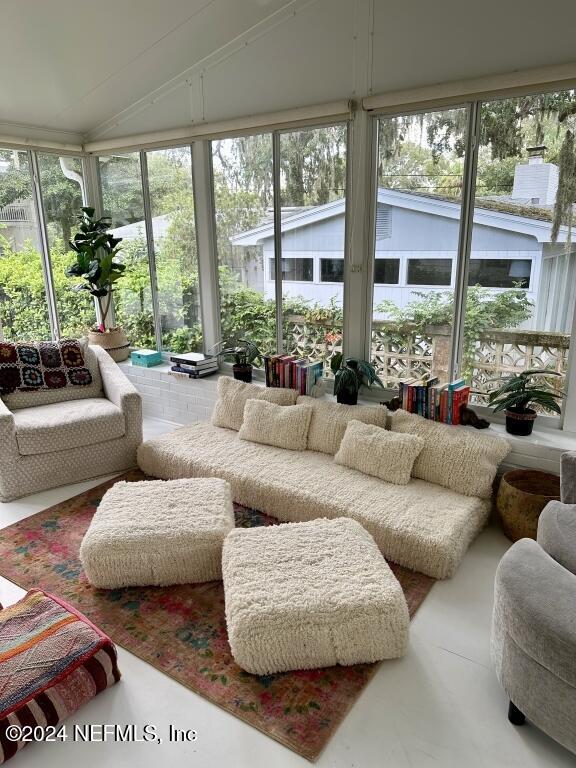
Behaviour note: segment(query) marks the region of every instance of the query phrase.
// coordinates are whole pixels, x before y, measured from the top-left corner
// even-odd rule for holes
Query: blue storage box
[[[160,351],[145,349],[131,351],[131,361],[134,366],[151,367],[162,363],[162,357]]]

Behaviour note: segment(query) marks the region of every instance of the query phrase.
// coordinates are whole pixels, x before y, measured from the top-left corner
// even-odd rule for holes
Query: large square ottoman
[[[113,685],[120,679],[115,648],[110,639],[74,608],[58,598],[37,590],[31,590],[17,603],[0,611],[0,763],[4,763],[31,740],[42,740],[42,729],[55,727],[102,691]],[[18,728],[29,729],[20,734]],[[33,729],[40,725],[39,732]]]
[[[349,665],[402,656],[407,648],[409,618],[407,605],[401,587],[370,535],[358,522],[345,518],[233,530],[225,540],[223,552],[223,573],[226,617],[229,641],[234,659],[246,671],[256,674],[268,674],[287,670],[316,668],[338,664]]]
[[[216,478],[202,478],[165,481],[117,482],[105,493],[81,544],[80,558],[88,579],[94,586],[108,589],[134,586],[184,584],[221,579],[221,564],[222,546],[226,536],[234,527],[234,515],[230,487],[226,481]]]

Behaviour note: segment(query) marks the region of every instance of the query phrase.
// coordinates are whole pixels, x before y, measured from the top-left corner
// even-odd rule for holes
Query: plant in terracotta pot
[[[113,291],[116,282],[124,276],[126,265],[116,259],[122,238],[117,238],[108,232],[112,221],[107,217],[96,219],[94,207],[83,207],[77,217],[79,224],[79,230],[69,244],[76,257],[76,262],[66,270],[67,277],[80,277],[83,281],[72,288],[77,291],[88,291],[97,301],[100,317],[100,323],[89,330],[89,343],[104,347],[116,361],[126,360],[129,355],[129,344],[123,329],[118,327],[110,328],[108,323]]]
[[[334,374],[334,393],[338,402],[351,405],[357,404],[359,390],[363,386],[371,387],[374,383],[383,388],[383,384],[378,376],[374,367],[371,363],[353,358],[343,358],[342,353],[338,353],[331,358],[331,368]]]
[[[560,414],[561,410],[557,401],[564,397],[564,393],[555,389],[546,381],[546,377],[553,376],[561,376],[558,372],[539,369],[529,369],[518,374],[513,374],[505,378],[499,388],[490,394],[489,403],[495,412],[505,411],[506,417],[506,429],[509,434],[524,436],[531,434],[537,413],[533,406],[538,406],[545,410]]]
[[[235,342],[229,343],[219,343],[225,348],[218,352],[218,358],[229,358],[233,359],[233,375],[235,379],[249,383],[252,381],[252,376],[253,364],[256,360],[261,359],[261,353],[257,346],[250,340],[240,339]]]

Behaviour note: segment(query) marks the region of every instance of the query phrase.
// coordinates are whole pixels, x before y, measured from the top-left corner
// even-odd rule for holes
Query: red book
[[[453,391],[453,398],[452,415],[453,413],[452,423],[456,425],[461,423],[460,412],[461,406],[466,403],[469,395],[470,387],[462,386]]]
[[[448,390],[446,389],[441,392],[440,405],[440,421],[447,424],[447,410]]]

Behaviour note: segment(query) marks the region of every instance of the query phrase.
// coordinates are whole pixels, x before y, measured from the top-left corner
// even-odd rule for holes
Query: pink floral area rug
[[[52,507],[0,531],[0,574],[24,589],[38,587],[64,599],[80,610],[111,637],[114,642],[200,695],[311,761],[315,761],[381,664],[370,664],[258,676],[246,673],[234,663],[227,640],[222,582],[160,588],[131,588],[107,591],[93,588],[86,579],[79,560],[80,543],[103,494],[118,478],[133,481],[144,479],[140,472],[133,471]],[[405,593],[412,617],[434,584],[432,578],[392,565]],[[278,522],[263,514],[235,504],[236,525],[242,527],[269,525]]]

